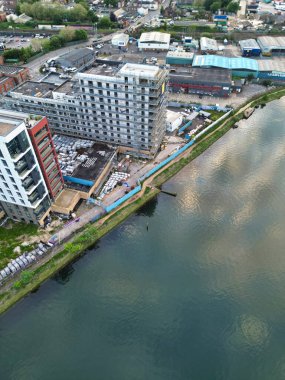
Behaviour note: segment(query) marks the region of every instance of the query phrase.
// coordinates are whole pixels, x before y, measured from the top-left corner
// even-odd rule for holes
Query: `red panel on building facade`
[[[40,166],[48,189],[51,197],[53,199],[60,193],[63,188],[64,182],[60,168],[57,156],[53,142],[51,133],[48,124],[46,117],[44,117],[34,125],[28,125],[28,131],[37,156],[38,160]],[[60,186],[58,185],[60,182]]]

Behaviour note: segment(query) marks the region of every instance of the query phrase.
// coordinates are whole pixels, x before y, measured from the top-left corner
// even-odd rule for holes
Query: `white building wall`
[[[0,136],[0,202],[8,203],[35,210],[48,195],[48,191],[39,165],[30,139],[24,122],[13,129],[13,131],[6,136]],[[7,143],[11,142],[16,137],[22,133],[23,132],[27,139],[28,143],[28,148],[14,158],[12,158],[7,147]],[[16,169],[16,166],[26,154],[31,154],[35,164],[28,170],[26,170],[20,175]],[[31,173],[35,169],[37,170],[39,179],[38,183],[27,191],[22,183]],[[41,185],[44,189],[43,195],[37,202],[32,204],[29,200],[29,196]]]

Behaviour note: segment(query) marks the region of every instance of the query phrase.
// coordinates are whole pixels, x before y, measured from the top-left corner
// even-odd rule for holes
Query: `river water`
[[[207,151],[167,183],[163,187],[177,193],[177,198],[162,194],[104,238],[89,252],[45,284],[35,293],[27,297],[0,318],[0,379],[27,380],[95,380],[173,380],[216,380],[280,380],[285,378],[285,147],[285,99],[268,104],[264,109],[256,111],[248,121],[243,121],[238,129],[232,130]]]

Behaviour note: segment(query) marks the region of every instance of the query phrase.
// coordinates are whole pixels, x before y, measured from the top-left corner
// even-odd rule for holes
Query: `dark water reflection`
[[[258,111],[237,129],[233,130],[163,187],[178,194],[176,198],[162,194],[119,227],[100,241],[96,247],[51,280],[44,284],[36,294],[32,294],[3,316],[0,322],[0,379],[26,380],[41,379],[98,379],[217,380],[281,380],[285,378],[285,254],[285,201],[285,99],[273,103]]]

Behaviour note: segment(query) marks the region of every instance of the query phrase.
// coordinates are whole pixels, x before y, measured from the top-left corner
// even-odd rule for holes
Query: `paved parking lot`
[[[17,37],[11,36],[6,37],[1,36],[0,39],[0,43],[2,43],[5,45],[6,49],[16,49],[27,47],[31,44],[31,39],[23,36],[15,36]]]

